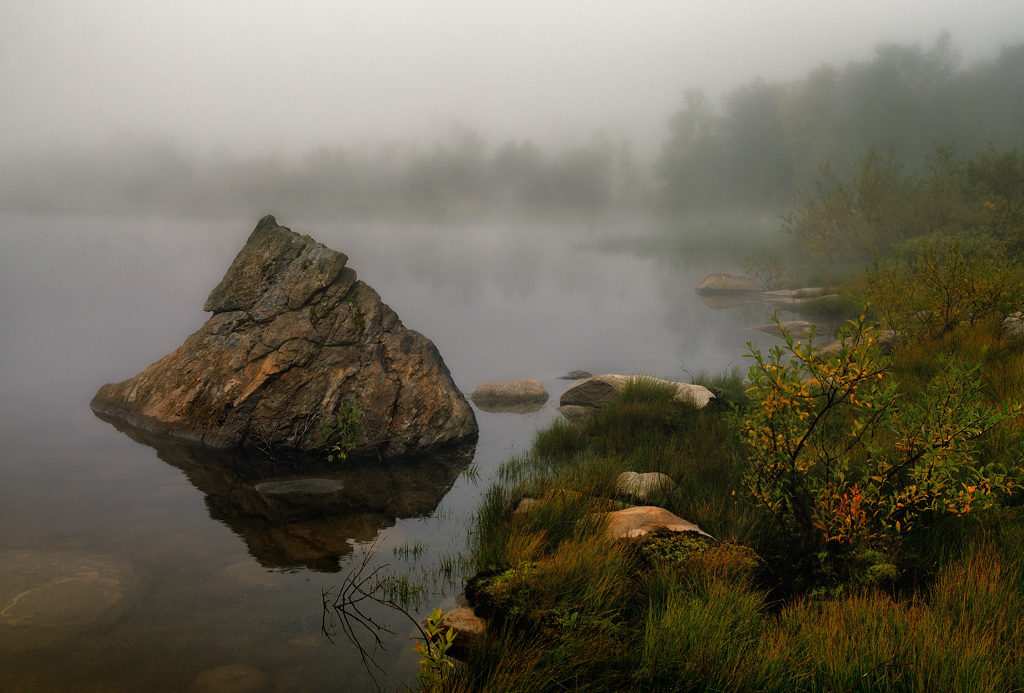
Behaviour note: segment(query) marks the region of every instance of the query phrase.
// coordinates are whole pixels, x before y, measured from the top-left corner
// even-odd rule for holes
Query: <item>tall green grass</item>
[[[990,512],[938,525],[907,540],[901,581],[880,588],[851,583],[813,594],[789,583],[804,567],[780,565],[778,531],[769,518],[744,500],[741,483],[746,461],[735,435],[719,412],[672,401],[672,390],[640,378],[616,402],[579,423],[558,422],[538,434],[531,450],[506,462],[477,512],[468,563],[491,583],[491,622],[484,640],[434,689],[446,691],[934,691],[1024,691],[1024,510],[1014,499]],[[692,556],[668,550],[640,555],[636,544],[605,539],[603,516],[615,503],[631,500],[616,495],[615,480],[622,471],[659,471],[673,478],[675,489],[655,502],[718,537],[718,545],[697,544]],[[1012,402],[1024,396],[1024,348],[1003,343],[991,332],[954,334],[941,343],[908,346],[893,367],[913,397],[918,382],[934,373],[936,351],[984,362],[987,398]],[[1015,454],[1023,448],[1021,425],[1016,422],[985,442],[984,454]],[[735,373],[704,379],[743,407],[743,381]],[[757,567],[731,561],[740,544],[768,559]],[[525,497],[535,501],[528,510],[516,512]]]

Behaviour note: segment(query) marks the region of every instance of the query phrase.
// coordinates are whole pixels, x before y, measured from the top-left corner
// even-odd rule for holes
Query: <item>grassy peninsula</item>
[[[812,335],[786,334],[783,345],[765,353],[751,351],[748,370],[696,378],[718,395],[703,409],[673,399],[673,389],[639,378],[614,403],[577,422],[559,421],[537,435],[530,452],[507,460],[479,510],[468,562],[477,573],[466,590],[489,621],[485,637],[459,661],[424,679],[425,690],[447,691],[1008,691],[1024,689],[1024,338],[1013,336],[1014,312],[1021,309],[1022,170],[1020,154],[985,154],[965,162],[940,149],[930,176],[904,175],[870,152],[857,179],[829,178],[786,219],[784,228],[814,259],[868,265],[843,291],[858,304],[839,343],[827,349]],[[613,541],[604,534],[607,512],[641,500],[621,494],[615,479],[624,471],[666,473],[675,485],[643,501],[696,523],[716,541],[689,534],[657,534]]]

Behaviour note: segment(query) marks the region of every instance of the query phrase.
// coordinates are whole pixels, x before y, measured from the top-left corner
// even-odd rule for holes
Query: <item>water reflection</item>
[[[208,448],[157,435],[96,412],[97,416],[136,441],[154,448],[160,460],[183,471],[190,482],[203,493],[210,517],[225,524],[244,541],[250,553],[263,567],[274,569],[309,569],[322,572],[338,572],[341,558],[351,553],[354,545],[373,540],[382,529],[393,526],[398,519],[420,517],[432,513],[476,454],[473,442],[424,456],[386,461],[350,460],[330,463],[317,456],[272,458],[262,453]]]

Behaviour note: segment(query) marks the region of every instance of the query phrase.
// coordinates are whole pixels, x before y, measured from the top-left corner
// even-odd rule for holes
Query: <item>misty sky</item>
[[[797,79],[819,64],[869,59],[878,42],[930,44],[947,28],[967,63],[994,56],[1000,45],[1024,40],[1022,0],[862,0],[858,2],[692,0],[539,0],[495,1],[185,0],[0,0],[0,153],[60,143],[95,144],[119,135],[166,135],[190,149],[205,152],[299,152],[318,145],[372,146],[381,141],[433,139],[455,120],[481,132],[491,143],[529,137],[542,144],[586,140],[598,127],[632,140],[641,154],[654,152],[666,134],[665,123],[688,87],[704,87],[717,94],[760,76],[769,81]]]

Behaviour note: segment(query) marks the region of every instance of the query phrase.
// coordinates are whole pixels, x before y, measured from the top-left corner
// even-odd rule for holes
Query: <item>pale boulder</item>
[[[607,513],[606,538],[614,540],[639,537],[658,530],[673,532],[694,532],[707,537],[711,537],[695,524],[679,517],[664,508],[653,506],[639,506]]]
[[[603,407],[615,401],[628,384],[637,379],[643,379],[672,386],[676,392],[673,399],[682,402],[689,402],[700,408],[705,407],[715,396],[712,392],[703,386],[686,383],[679,383],[646,376],[633,376],[609,374],[595,376],[578,381],[563,393],[560,400],[561,407],[574,406],[597,408]]]
[[[704,294],[756,293],[764,291],[764,287],[756,280],[750,277],[723,273],[711,273],[697,286],[696,293]]]
[[[616,491],[622,495],[634,497],[639,500],[646,500],[657,495],[666,495],[675,490],[676,484],[669,476],[659,472],[640,473],[628,471],[619,475],[616,482]]]

